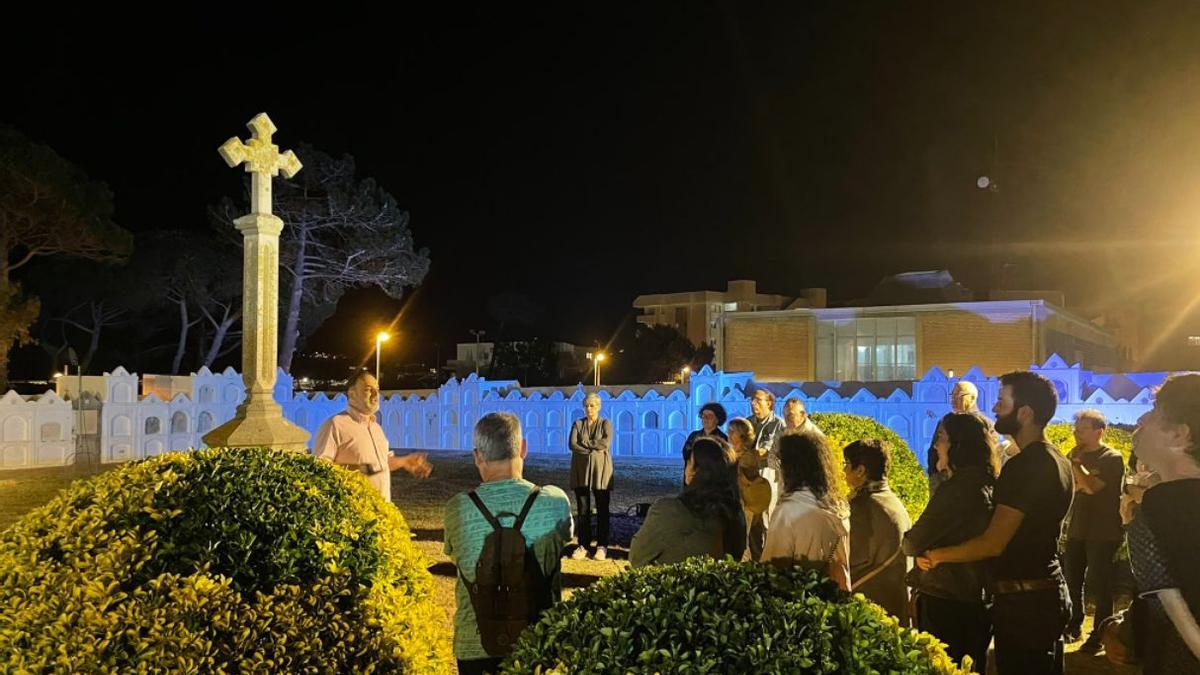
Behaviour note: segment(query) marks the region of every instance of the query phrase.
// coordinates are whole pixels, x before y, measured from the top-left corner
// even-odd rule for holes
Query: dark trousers
[[[1120,541],[1091,541],[1080,539],[1067,539],[1064,555],[1065,574],[1072,606],[1072,615],[1068,627],[1077,630],[1082,626],[1085,612],[1084,601],[1085,588],[1094,596],[1095,602],[1094,626],[1098,624],[1113,613],[1114,579],[1116,567],[1112,559],[1120,545]]]
[[[747,521],[748,541],[748,547],[752,561],[760,561],[765,544],[768,520],[766,511],[756,515],[744,509],[744,513]]]
[[[976,672],[985,672],[987,668],[987,654],[992,635],[991,619],[987,606],[982,602],[969,602],[940,598],[918,593],[916,601],[916,623],[919,630],[932,634],[947,645],[947,652],[955,662],[961,662],[964,656],[970,656],[974,664],[972,669]]]
[[[993,602],[992,619],[995,641],[995,658],[999,675],[1064,675],[1063,632],[1070,617],[1071,604],[1065,582],[1060,588],[1027,592],[996,594]]]
[[[459,675],[487,675],[499,672],[503,658],[487,658],[487,659],[457,660],[457,666]]]
[[[605,547],[609,546],[610,508],[610,490],[590,489],[586,487],[575,488],[578,523],[577,530],[580,546],[585,547],[590,546],[592,539],[592,525],[591,521],[592,505],[592,494],[595,498],[596,520],[597,521],[596,536],[597,546]]]

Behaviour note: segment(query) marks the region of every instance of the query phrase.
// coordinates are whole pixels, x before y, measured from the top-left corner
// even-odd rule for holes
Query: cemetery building
[[[936,366],[947,372],[962,373],[974,365],[990,378],[1046,361],[1052,353],[1100,373],[1120,369],[1125,350],[1111,333],[1065,308],[1061,293],[1041,291],[996,291],[980,297],[958,284],[944,271],[901,274],[884,279],[867,298],[837,308],[811,302],[812,295],[789,303],[781,302],[712,312],[720,328],[710,327],[706,339],[716,347],[717,367],[727,371],[753,371],[761,381],[889,381],[912,380]]]
[[[759,293],[755,280],[735,280],[728,282],[726,291],[703,291],[642,295],[635,299],[633,305],[643,313],[636,317],[639,323],[649,326],[672,326],[695,345],[712,344],[716,349],[714,367],[721,368],[726,314],[745,312],[774,311],[788,309],[825,307],[826,299],[825,288],[806,289],[797,297]]]

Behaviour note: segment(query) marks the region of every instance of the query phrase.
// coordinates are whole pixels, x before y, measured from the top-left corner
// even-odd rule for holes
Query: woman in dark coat
[[[613,428],[610,420],[599,417],[601,402],[599,396],[593,393],[588,395],[584,401],[585,416],[573,423],[569,438],[569,445],[572,455],[570,478],[570,486],[577,497],[579,545],[572,555],[575,560],[584,558],[591,543],[592,533],[591,513],[593,496],[596,510],[596,547],[593,557],[598,560],[606,559],[609,534],[609,515],[610,494],[613,475],[613,464],[610,450],[613,437]]]
[[[920,517],[903,539],[902,550],[907,555],[917,557],[932,548],[957,544],[979,535],[987,529],[993,510],[992,491],[998,472],[997,448],[988,420],[976,412],[949,413],[940,422],[935,443],[939,455],[946,456],[949,467],[946,477]],[[947,645],[947,652],[956,662],[969,655],[978,671],[986,668],[988,647],[992,634],[987,602],[985,565],[980,562],[939,565],[925,572],[915,567],[910,572],[909,582],[914,591],[917,628],[934,635]]]
[[[680,496],[661,498],[652,506],[642,527],[633,538],[630,551],[631,566],[636,568],[651,564],[671,564],[696,556],[709,556],[718,560],[728,555],[740,561],[746,547],[746,528],[736,477],[737,458],[730,446],[714,438],[702,437],[693,446],[685,471],[685,486]]]

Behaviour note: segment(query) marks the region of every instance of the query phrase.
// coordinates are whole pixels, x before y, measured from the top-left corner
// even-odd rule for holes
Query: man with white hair
[[[959,380],[952,389],[951,394],[951,405],[954,412],[974,412],[978,411],[977,405],[978,399],[978,390],[975,384],[969,381],[963,380]]]
[[[977,413],[978,390],[975,384],[965,380],[958,380],[952,389],[950,397],[952,411],[956,413]],[[929,478],[931,496],[948,476],[949,466],[947,456],[938,452],[936,441],[937,434],[935,430],[935,434],[927,453],[927,459],[926,466]]]
[[[391,472],[402,468],[420,479],[430,475],[431,467],[424,453],[414,453],[403,456],[393,455],[387,439],[375,416],[379,408],[379,386],[374,376],[362,370],[349,379],[347,393],[347,409],[326,420],[319,429],[313,444],[313,452],[316,457],[364,473],[372,485],[378,489],[385,500],[391,501]]]
[[[776,434],[768,456],[767,468],[762,470],[762,475],[772,483],[773,488],[771,502],[767,512],[768,520],[773,512],[783,491],[782,475],[779,469],[779,449],[780,441],[786,433],[812,433],[824,437],[824,433],[809,416],[804,401],[799,398],[790,398],[785,400],[783,412],[783,427],[782,432]]]

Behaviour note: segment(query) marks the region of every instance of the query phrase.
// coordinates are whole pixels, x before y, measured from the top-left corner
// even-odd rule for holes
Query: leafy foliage
[[[257,672],[449,672],[449,645],[440,608],[434,603],[426,558],[414,547],[405,519],[359,475],[298,453],[260,449],[213,449],[163,455],[77,483],[0,535],[0,655],[0,668],[16,671],[211,672],[246,670]]]
[[[861,596],[844,593],[820,573],[800,568],[781,569],[771,565],[693,558],[678,564],[641,568],[601,580],[547,611],[539,622],[527,629],[500,671],[507,674],[528,673],[964,673],[956,667],[933,636],[899,627],[895,619]]]

